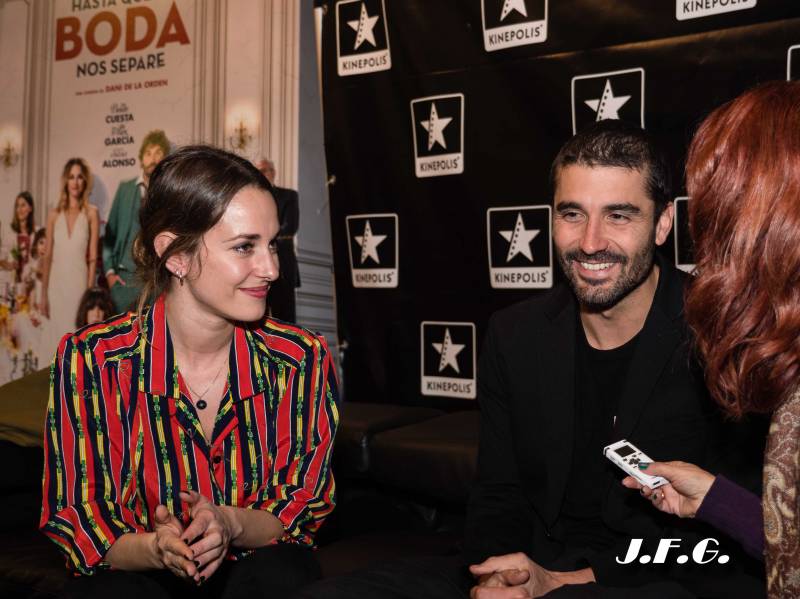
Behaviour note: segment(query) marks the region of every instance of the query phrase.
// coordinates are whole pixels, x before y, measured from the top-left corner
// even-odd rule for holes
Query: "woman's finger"
[[[218,531],[208,532],[202,539],[189,546],[196,560],[200,558],[198,557],[213,549],[223,545],[222,536]]]
[[[161,538],[159,542],[162,551],[168,552],[191,562],[193,558],[193,553],[190,547],[178,537],[174,535],[170,535]]]
[[[195,561],[199,563],[198,570],[201,570],[210,563],[216,559],[223,556],[226,552],[225,547],[221,545],[218,545],[201,554],[196,556]]]
[[[225,555],[223,552],[223,554],[209,562],[199,573],[201,579],[207,579],[215,573],[221,564],[224,559]]]
[[[208,510],[201,510],[192,516],[193,518],[191,522],[181,536],[181,537],[187,545],[195,539],[204,535],[209,526],[214,520],[213,514]]]

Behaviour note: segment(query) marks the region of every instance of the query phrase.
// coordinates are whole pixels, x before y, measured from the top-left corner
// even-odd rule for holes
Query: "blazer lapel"
[[[660,261],[660,277],[658,287],[652,305],[637,343],[620,400],[615,427],[615,440],[628,438],[634,430],[643,410],[648,403],[661,374],[683,337],[678,323],[683,305],[683,286],[673,267],[665,265]]]
[[[546,335],[542,335],[541,362],[542,373],[541,410],[548,423],[548,437],[546,461],[548,473],[548,487],[545,517],[550,527],[557,519],[565,490],[572,460],[574,436],[575,382],[575,345],[576,307],[573,295],[567,286],[563,286],[553,294],[545,309],[551,328]]]

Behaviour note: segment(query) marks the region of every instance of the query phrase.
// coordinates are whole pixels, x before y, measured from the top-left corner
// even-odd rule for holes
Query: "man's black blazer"
[[[544,566],[558,564],[565,554],[559,518],[570,471],[574,439],[576,300],[569,286],[559,285],[547,294],[518,303],[491,316],[478,368],[478,397],[481,413],[481,429],[477,480],[471,496],[466,525],[464,557],[468,563],[477,563],[489,556],[522,551]],[[638,340],[619,403],[614,440],[628,439],[656,460],[682,460],[719,471],[722,422],[704,387],[701,372],[692,366],[689,335],[682,316],[685,275],[659,259],[660,275],[654,299]],[[722,535],[697,522],[659,513],[635,491],[624,488],[609,468],[602,501],[602,519],[609,528],[624,537],[617,546],[603,553],[587,552],[571,564],[555,569],[575,569],[591,566],[599,583],[609,586],[636,586],[665,578],[681,580],[695,592],[717,596],[720,575],[732,580],[742,559],[734,545],[724,549],[732,558],[728,567],[676,565],[675,558],[682,553],[673,549],[665,566],[615,563],[616,555],[623,559],[631,539],[685,538],[685,554],[690,554],[695,540]]]
[[[277,204],[280,226],[278,244],[278,257],[280,265],[280,276],[291,288],[300,287],[300,282],[298,264],[294,248],[293,236],[297,233],[299,225],[299,199],[297,191],[280,187],[273,187],[273,194]]]

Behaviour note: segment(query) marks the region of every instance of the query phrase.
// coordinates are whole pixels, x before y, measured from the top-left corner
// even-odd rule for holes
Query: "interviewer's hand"
[[[155,540],[155,551],[157,559],[162,566],[181,578],[186,579],[195,579],[198,569],[193,560],[192,552],[186,543],[181,540],[180,536],[183,532],[183,528],[180,522],[164,505],[157,505],[155,512],[154,524]]]
[[[654,462],[641,469],[644,473],[654,476],[661,476],[669,481],[670,485],[665,485],[656,489],[651,489],[642,485],[632,477],[627,477],[622,480],[622,484],[628,488],[639,489],[642,495],[653,502],[654,506],[661,511],[679,516],[683,518],[693,518],[704,499],[714,480],[715,476],[693,464],[677,461],[671,462]]]
[[[216,571],[227,555],[231,542],[234,537],[234,525],[227,516],[223,508],[216,505],[207,498],[194,491],[181,491],[180,498],[188,504],[191,522],[182,535],[186,543],[191,543],[190,548],[194,554],[194,559],[199,562],[200,580],[204,580],[212,575]]]

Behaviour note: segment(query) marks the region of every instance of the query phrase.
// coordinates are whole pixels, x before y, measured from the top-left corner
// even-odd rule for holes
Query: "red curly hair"
[[[695,250],[698,274],[687,292],[686,310],[688,323],[696,335],[697,346],[704,360],[707,386],[715,399],[735,418],[749,412],[772,412],[800,383],[800,82],[769,82],[748,91],[712,112],[700,126],[690,146],[686,168],[690,228]]]

